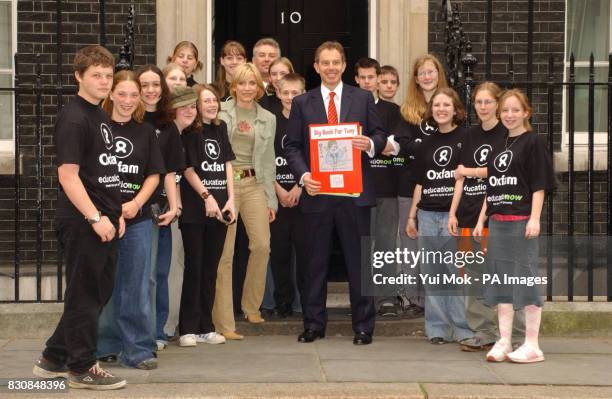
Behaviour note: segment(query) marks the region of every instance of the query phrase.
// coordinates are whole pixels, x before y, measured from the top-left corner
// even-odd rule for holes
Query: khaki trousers
[[[265,287],[266,274],[270,251],[270,229],[266,197],[263,185],[256,182],[256,177],[248,177],[234,182],[234,197],[236,213],[241,215],[249,240],[250,255],[248,261],[242,296],[241,307],[245,315],[260,314],[259,309],[262,303]],[[216,285],[216,292],[212,316],[216,331],[222,333],[235,332],[235,323],[233,311],[232,284],[232,268],[236,231],[235,223],[228,228],[222,255],[219,264]]]

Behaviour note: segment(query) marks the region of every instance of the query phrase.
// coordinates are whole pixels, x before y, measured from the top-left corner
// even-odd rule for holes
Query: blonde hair
[[[423,120],[423,116],[427,108],[427,103],[422,88],[417,84],[418,69],[428,61],[432,62],[437,70],[438,78],[437,89],[448,87],[444,69],[439,60],[432,54],[426,54],[417,58],[413,65],[411,78],[409,80],[406,99],[401,106],[400,112],[405,120],[412,124],[419,124]]]
[[[501,110],[505,101],[512,97],[517,98],[523,109],[527,114],[526,118],[524,118],[523,123],[524,128],[529,132],[533,131],[533,128],[529,121],[529,120],[533,113],[533,110],[529,102],[529,100],[522,90],[516,88],[507,90],[500,96],[499,101],[498,113],[497,115],[500,120]]]
[[[218,106],[217,114],[211,122],[216,126],[220,125],[220,120],[218,116],[221,108],[221,104],[220,97],[214,86],[209,84],[196,84],[193,88],[197,95],[198,96],[197,105],[199,112],[199,116],[203,115],[201,94],[205,91],[209,91],[215,96]]]
[[[164,67],[162,71],[164,78],[164,79],[174,70],[180,70],[185,76],[186,79],[187,77],[183,70],[178,64],[171,62]]]
[[[250,75],[254,76],[257,84],[257,88],[258,88],[255,100],[258,100],[265,94],[263,81],[261,75],[258,70],[253,63],[245,63],[245,64],[238,66],[234,74],[229,90],[232,97],[236,98],[236,87],[238,82],[246,80]]]
[[[113,92],[118,84],[125,81],[132,82],[136,85],[140,97],[141,85],[134,72],[129,70],[121,70],[114,75],[112,88],[111,93]],[[144,104],[140,98],[137,106],[135,110],[132,114],[132,118],[138,123],[142,123],[144,118],[145,110]],[[109,95],[105,99],[102,104],[103,109],[110,117],[112,114],[114,104]]]
[[[437,89],[432,96],[430,101],[427,105],[427,110],[422,118],[432,124],[437,124],[433,117],[433,112],[432,110],[435,97],[441,95],[445,95],[450,98],[453,104],[454,111],[453,120],[453,124],[459,126],[465,121],[466,117],[466,113],[465,108],[459,97],[458,93],[453,89],[448,87]]]
[[[193,73],[203,68],[203,62],[199,61],[198,50],[196,46],[192,42],[188,41],[180,41],[175,47],[172,56],[167,56],[167,63],[173,63],[177,55],[181,50],[186,48],[192,50],[196,61],[196,65],[193,71]]]

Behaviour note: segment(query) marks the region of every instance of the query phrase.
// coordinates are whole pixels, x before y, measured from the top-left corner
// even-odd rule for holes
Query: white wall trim
[[[369,30],[368,34],[369,46],[369,57],[376,59],[378,59],[378,48],[377,44],[378,38],[378,0],[369,0]]]
[[[213,11],[212,0],[206,0],[206,16],[207,20],[206,29],[206,54],[205,73],[207,82],[213,82],[212,78],[214,66],[213,60],[214,58],[214,54],[212,33],[213,19]]]

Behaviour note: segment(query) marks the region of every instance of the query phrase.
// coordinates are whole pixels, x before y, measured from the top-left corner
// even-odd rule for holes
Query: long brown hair
[[[437,70],[438,76],[438,80],[437,89],[448,87],[444,69],[437,57],[432,54],[426,54],[417,58],[413,65],[411,78],[409,79],[406,99],[402,105],[400,110],[403,118],[411,124],[419,124],[423,120],[423,116],[427,108],[427,103],[422,88],[417,84],[418,70],[427,61],[432,62]]]
[[[215,97],[218,105],[218,109],[216,117],[210,121],[215,125],[220,125],[220,120],[218,116],[221,108],[221,104],[220,97],[216,90],[214,86],[209,84],[196,84],[193,88],[196,93],[198,97],[197,104],[196,102],[199,112],[199,116],[201,117],[203,116],[201,95],[203,91],[207,90],[211,92]]]
[[[286,57],[280,57],[273,61],[272,62],[269,67],[268,72],[270,74],[272,67],[273,67],[278,64],[282,64],[288,68],[290,74],[291,73],[295,73],[295,71],[292,62]],[[266,92],[270,95],[275,94],[275,89],[273,85],[274,84],[269,84],[266,88]]]
[[[123,70],[118,72],[114,76],[113,83],[111,93],[113,92],[118,84],[125,81],[129,81],[134,82],[138,89],[139,96],[141,92],[141,87],[139,81],[136,77],[135,72],[128,70]],[[132,119],[139,123],[142,123],[145,111],[144,103],[143,103],[141,98],[135,110],[132,114]],[[106,113],[110,116],[112,116],[113,106],[113,102],[109,96],[102,102],[102,107]]]
[[[500,119],[501,111],[504,103],[508,98],[512,97],[516,97],[524,110],[528,114],[526,118],[524,118],[523,123],[524,128],[529,132],[533,131],[533,128],[529,120],[533,113],[533,109],[530,104],[528,98],[522,90],[516,88],[507,90],[502,94],[499,100],[498,115],[498,119]]]
[[[240,43],[236,41],[230,40],[226,41],[222,48],[218,59],[223,58],[229,55],[238,55],[243,56],[246,63],[246,52],[244,46]],[[215,86],[220,97],[225,97],[227,93],[225,88],[226,80],[227,75],[224,67],[219,60],[219,64],[217,68],[216,77],[214,85]]]
[[[156,118],[155,122],[159,125],[163,124],[164,118],[163,114],[167,108],[167,105],[169,101],[169,96],[170,92],[165,80],[163,72],[154,64],[146,64],[138,69],[136,72],[136,78],[140,84],[140,80],[141,75],[147,72],[152,72],[159,76],[160,80],[161,90],[161,96],[159,101],[156,105]]]
[[[445,95],[451,99],[453,104],[454,111],[453,120],[453,124],[459,126],[465,121],[466,117],[466,113],[465,108],[459,97],[457,93],[454,89],[447,87],[437,89],[432,96],[430,101],[427,105],[426,113],[423,116],[423,120],[427,121],[431,124],[433,124],[437,126],[437,122],[433,119],[433,111],[432,111],[434,99],[439,95]]]

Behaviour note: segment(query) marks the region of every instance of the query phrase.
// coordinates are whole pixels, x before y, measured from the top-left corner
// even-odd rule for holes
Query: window
[[[17,1],[10,1],[0,0],[0,88],[8,88],[13,87],[14,67],[14,59],[13,55],[16,50],[16,5]],[[0,151],[5,152],[9,151],[12,152],[14,148],[14,115],[13,111],[14,105],[14,96],[12,92],[8,91],[0,91]]]
[[[606,82],[608,74],[608,55],[612,50],[611,30],[612,18],[612,0],[566,0],[566,26],[565,67],[565,80],[569,80],[570,55],[574,53],[575,63],[575,76],[576,82],[588,82],[589,74],[589,56],[593,52],[595,64],[595,82]],[[587,145],[588,119],[587,105],[588,101],[588,86],[576,86],[575,93],[575,132],[576,130],[575,141],[576,146]],[[603,86],[595,86],[594,99],[595,108],[594,115],[595,145],[601,145],[606,143],[607,119],[607,88]],[[569,99],[565,89],[564,94],[565,99],[564,128],[564,144],[567,145],[568,116],[567,112]]]

